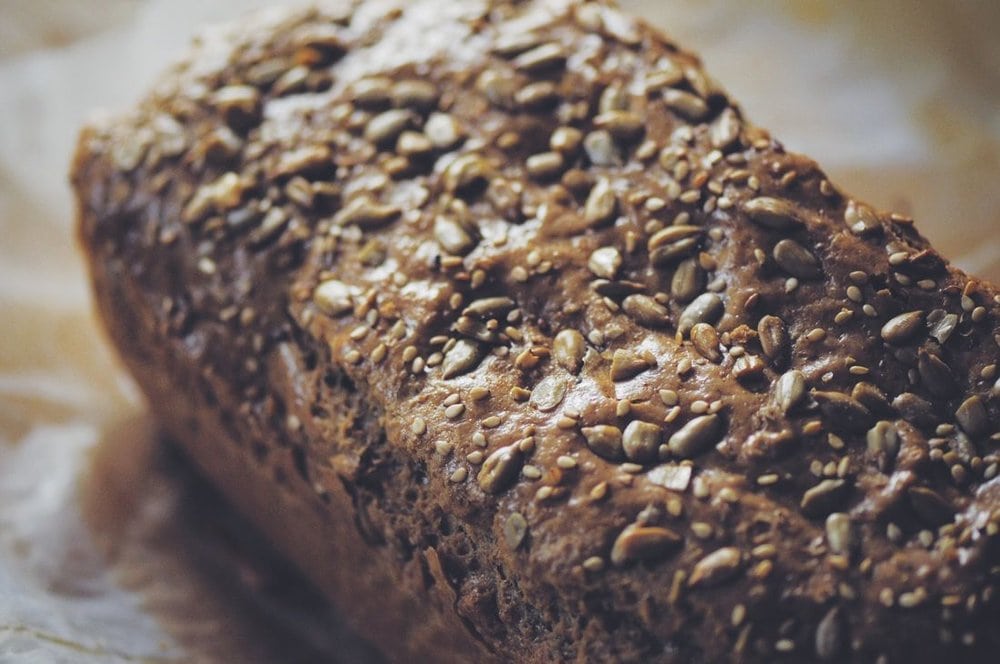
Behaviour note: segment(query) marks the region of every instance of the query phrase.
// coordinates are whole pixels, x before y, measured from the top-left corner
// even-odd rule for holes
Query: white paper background
[[[198,24],[231,18],[252,7],[274,4],[255,0],[0,0],[0,527],[0,661],[34,662],[143,661],[183,658],[210,661],[269,661],[282,647],[282,637],[260,627],[266,620],[232,598],[226,589],[203,579],[184,548],[197,536],[177,514],[183,491],[160,465],[138,399],[118,371],[90,315],[86,279],[72,239],[72,209],[66,174],[76,130],[94,108],[122,108],[139,97],[157,71],[178,55]],[[623,5],[659,23],[680,42],[701,52],[710,68],[757,122],[772,129],[790,147],[815,157],[842,186],[880,206],[915,214],[919,228],[948,256],[973,273],[1000,282],[1000,39],[1000,3],[891,0],[750,2],[711,0],[624,0]]]

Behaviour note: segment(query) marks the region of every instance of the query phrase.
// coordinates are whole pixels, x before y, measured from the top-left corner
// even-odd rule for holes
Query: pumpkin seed
[[[699,586],[712,586],[720,584],[731,579],[740,571],[742,562],[740,550],[734,547],[724,547],[704,557],[696,563],[688,580],[688,586],[692,587]]]
[[[773,251],[773,257],[781,268],[793,276],[800,279],[817,279],[822,277],[823,273],[818,259],[810,251],[794,240],[784,239],[777,243]]]
[[[523,463],[523,452],[518,444],[513,444],[509,446],[499,448],[487,457],[477,476],[477,480],[480,486],[486,493],[495,494],[502,492],[515,480]]]
[[[705,293],[699,296],[686,307],[679,318],[677,329],[679,335],[686,336],[696,324],[703,323],[716,324],[724,312],[724,305],[720,297],[713,293]]]
[[[624,452],[622,441],[623,436],[622,432],[618,427],[611,425],[599,425],[592,427],[585,427],[581,429],[587,445],[595,454],[609,460],[618,460],[623,456]]]
[[[786,232],[796,231],[804,226],[804,221],[797,207],[787,201],[770,197],[759,197],[746,201],[742,206],[742,210],[754,223],[771,230]]]
[[[671,436],[668,441],[668,448],[674,455],[683,458],[692,458],[705,451],[719,440],[722,435],[722,421],[715,413],[694,418]]]
[[[635,294],[625,297],[622,303],[622,310],[639,324],[650,327],[665,327],[669,322],[669,310],[653,298],[643,294]]]
[[[632,461],[643,463],[655,460],[660,443],[662,432],[661,428],[655,424],[634,420],[626,428],[623,434],[622,444],[626,457]]]
[[[616,565],[623,565],[631,562],[645,560],[657,560],[678,549],[683,542],[681,536],[669,529],[662,527],[633,524],[626,527],[615,540],[610,555],[611,562]]]

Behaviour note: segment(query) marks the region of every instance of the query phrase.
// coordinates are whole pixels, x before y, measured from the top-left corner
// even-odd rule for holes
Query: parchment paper
[[[77,128],[94,108],[124,108],[146,89],[152,76],[179,53],[197,25],[236,17],[264,0],[0,0],[0,661],[37,662],[192,661],[362,661],[367,652],[344,632],[330,609],[158,441],[137,393],[118,367],[90,312],[87,282],[73,240],[73,212],[65,175]],[[921,231],[962,268],[1000,282],[1000,39],[1000,2],[816,1],[625,0],[622,4],[662,25],[674,38],[702,53],[710,69],[757,122],[772,129],[789,147],[815,157],[840,185],[882,207],[913,214]]]

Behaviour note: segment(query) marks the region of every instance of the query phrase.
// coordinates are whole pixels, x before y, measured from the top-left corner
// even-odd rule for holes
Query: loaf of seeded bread
[[[610,5],[575,0],[367,1],[264,14],[205,34],[135,110],[84,129],[73,168],[81,228],[103,320],[161,424],[202,470],[393,660],[448,662],[996,661],[1000,640],[1000,382],[1000,297],[996,288],[951,268],[903,216],[882,213],[842,192],[813,164],[750,123],[694,56]]]

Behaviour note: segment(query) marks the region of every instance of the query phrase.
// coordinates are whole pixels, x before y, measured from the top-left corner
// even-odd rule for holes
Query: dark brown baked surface
[[[425,661],[866,662],[996,661],[1000,638],[1000,537],[1000,295],[995,287],[951,268],[906,218],[878,211],[841,191],[812,163],[748,122],[696,59],[650,27],[602,4],[571,1],[371,2],[290,13],[275,11],[207,34],[134,111],[84,129],[72,173],[98,302],[109,331],[164,426],[204,471],[394,660]]]

